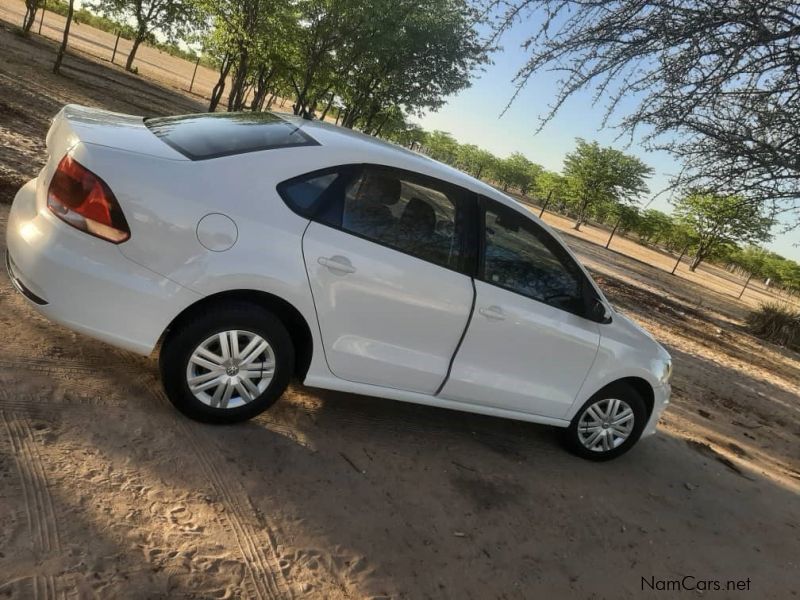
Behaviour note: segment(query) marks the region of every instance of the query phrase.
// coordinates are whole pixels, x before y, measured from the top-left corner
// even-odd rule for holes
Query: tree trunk
[[[217,82],[212,90],[208,112],[215,112],[215,111],[221,100],[226,84],[226,80],[232,65],[232,60],[230,56],[226,54],[223,58],[219,71],[219,77]]]
[[[674,275],[677,269],[683,258],[689,247],[688,244],[682,251],[671,272]]]
[[[62,40],[53,69],[53,73],[58,74],[61,66],[68,42],[69,34],[74,11],[74,0],[69,0],[68,10],[67,14],[65,27]]]
[[[575,224],[573,227],[573,230],[580,231],[580,227],[583,223],[584,219],[585,210],[588,204],[588,198],[584,198]]]
[[[703,254],[699,251],[698,252],[695,256],[689,268],[690,272],[695,272],[698,266],[700,265],[704,258]]]
[[[379,136],[384,126],[385,126],[389,119],[389,115],[387,114],[375,131],[373,136]]]
[[[539,214],[539,218],[543,218],[542,217],[547,207],[550,202],[553,192],[552,188],[548,193],[548,195],[545,201],[542,206]]]
[[[25,4],[26,4],[26,11],[23,19],[23,23],[22,27],[23,31],[27,36],[35,20],[38,8],[38,0],[27,0]]]
[[[227,108],[229,112],[241,110],[245,99],[246,88],[247,72],[249,65],[249,51],[245,48],[240,48],[236,63],[236,68],[234,72],[231,88],[228,99]]]
[[[133,43],[131,50],[127,58],[125,66],[125,71],[132,71],[133,67],[133,64],[138,48],[143,41],[146,34],[146,31],[140,28],[138,31]]]
[[[327,115],[331,108],[335,98],[335,94],[331,93],[329,100],[327,104],[320,117],[320,121],[324,121]]]
[[[608,249],[613,238],[620,224],[621,224],[622,218],[620,217],[616,222],[609,237],[605,246],[606,249]]]

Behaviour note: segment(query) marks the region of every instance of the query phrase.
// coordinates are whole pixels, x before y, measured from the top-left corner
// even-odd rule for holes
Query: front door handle
[[[345,274],[355,273],[356,269],[352,264],[349,259],[343,256],[338,255],[327,258],[325,257],[320,257],[317,262],[321,265],[336,273]]]
[[[479,313],[488,319],[493,320],[504,320],[506,317],[503,311],[500,307],[496,306],[490,306],[488,307],[484,307],[479,309]]]

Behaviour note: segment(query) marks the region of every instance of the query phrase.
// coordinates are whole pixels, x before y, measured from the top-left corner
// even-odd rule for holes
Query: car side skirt
[[[566,420],[472,404],[445,399],[440,397],[373,385],[350,382],[336,378],[309,374],[303,382],[305,386],[376,397],[454,410],[548,425],[565,428],[569,426],[570,421]]]

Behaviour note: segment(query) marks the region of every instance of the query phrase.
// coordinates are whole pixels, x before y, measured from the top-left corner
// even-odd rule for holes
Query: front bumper
[[[48,318],[69,328],[117,346],[142,354],[149,354],[172,319],[186,307],[200,299],[200,295],[135,263],[124,256],[117,245],[88,235],[71,227],[51,214],[40,197],[37,203],[37,179],[19,189],[9,213],[6,235],[9,275],[15,286],[38,311]]]

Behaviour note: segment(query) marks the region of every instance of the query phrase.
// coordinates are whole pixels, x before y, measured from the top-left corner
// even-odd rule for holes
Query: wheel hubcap
[[[619,399],[602,399],[588,406],[581,415],[578,424],[578,434],[581,444],[589,450],[597,452],[606,452],[618,447],[626,441],[633,431],[635,419],[633,411],[628,403]]]
[[[270,345],[264,338],[252,332],[241,330],[228,330],[213,335],[200,343],[190,356],[186,371],[186,380],[191,393],[202,403],[215,408],[231,409],[245,405],[261,395],[268,387],[274,375],[275,363],[274,353]]]

